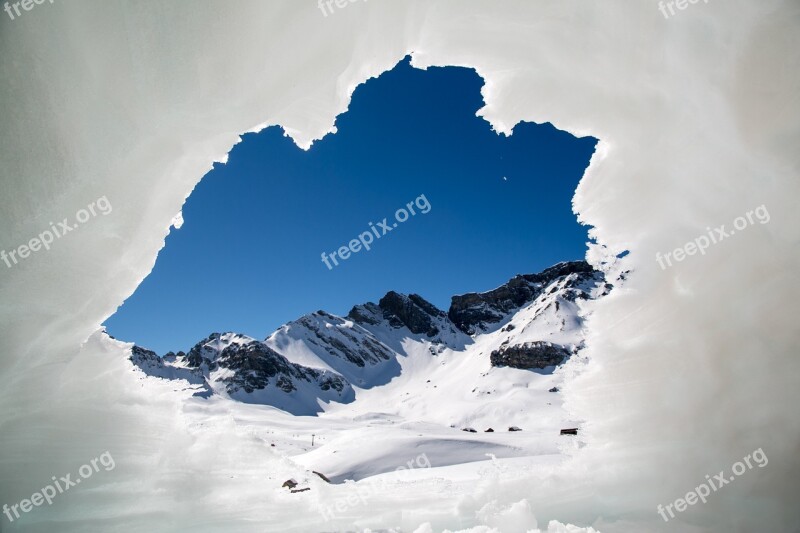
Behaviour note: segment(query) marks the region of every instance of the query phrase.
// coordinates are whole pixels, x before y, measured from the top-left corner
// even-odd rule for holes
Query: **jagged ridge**
[[[489,330],[491,325],[499,322],[511,312],[534,300],[554,281],[560,278],[573,275],[565,289],[575,289],[574,296],[579,296],[583,291],[577,289],[580,284],[599,275],[585,260],[559,263],[537,274],[517,275],[504,285],[483,293],[470,293],[454,296],[447,314],[449,318],[456,327],[470,335]]]
[[[188,352],[168,353],[163,359],[137,345],[132,348],[131,361],[150,375],[170,379],[183,379],[205,387],[203,395],[223,393],[235,399],[255,403],[267,403],[296,414],[312,414],[320,411],[319,401],[350,402],[356,397],[351,383],[363,388],[384,385],[400,373],[399,358],[405,355],[398,338],[410,338],[430,346],[431,354],[436,355],[445,349],[462,350],[474,341],[473,337],[499,330],[505,340],[488,357],[490,365],[527,369],[538,369],[560,364],[579,347],[577,339],[566,346],[542,339],[531,339],[527,328],[549,328],[557,341],[559,331],[574,331],[576,326],[567,324],[567,320],[575,321],[577,310],[571,302],[592,297],[604,278],[584,261],[560,263],[537,274],[518,275],[492,291],[454,296],[448,312],[441,310],[417,294],[405,295],[390,290],[377,304],[370,302],[353,307],[344,319],[320,310],[283,326],[263,341],[232,333],[213,333],[195,345]]]

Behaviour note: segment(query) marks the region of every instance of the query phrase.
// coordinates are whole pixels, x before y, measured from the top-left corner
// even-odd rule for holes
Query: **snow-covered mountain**
[[[347,381],[338,374],[327,369],[304,366],[291,361],[271,348],[266,343],[246,336],[233,333],[213,333],[192,347],[189,352],[169,353],[161,358],[151,351],[136,346],[132,347],[131,361],[148,375],[169,379],[181,379],[200,386],[194,396],[208,397],[214,394],[249,403],[272,405],[288,412],[299,414],[316,411],[320,400],[326,402],[334,401],[345,402],[354,400],[354,391]]]
[[[442,311],[416,294],[405,295],[390,291],[379,302],[357,305],[343,318],[320,310],[286,324],[262,341],[234,333],[213,333],[186,352],[168,353],[163,358],[138,346],[131,347],[131,362],[147,375],[170,380],[183,380],[197,389],[195,396],[220,396],[247,403],[269,405],[299,416],[334,411],[337,405],[353,404],[373,390],[382,389],[386,397],[410,395],[427,406],[423,411],[435,412],[439,396],[506,394],[516,397],[515,386],[530,389],[533,382],[549,386],[551,380],[542,380],[579,349],[582,342],[580,301],[595,298],[610,290],[601,273],[582,261],[559,263],[539,274],[519,275],[492,291],[454,296],[449,311]],[[424,383],[423,390],[397,388],[401,383]],[[470,417],[457,417],[443,422],[462,423]],[[442,385],[430,385],[443,369],[447,368],[437,381]],[[394,398],[402,404],[409,398]],[[443,418],[454,418],[451,412]]]

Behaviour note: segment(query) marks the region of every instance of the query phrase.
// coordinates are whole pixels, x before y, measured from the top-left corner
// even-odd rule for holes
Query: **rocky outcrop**
[[[547,287],[560,278],[568,278],[563,289],[563,297],[568,300],[587,296],[582,287],[586,282],[602,276],[585,261],[561,262],[537,274],[517,275],[508,282],[493,290],[481,293],[469,293],[453,297],[448,314],[449,319],[462,331],[470,335],[488,330],[490,325],[501,321],[510,313],[538,297]]]
[[[394,357],[394,352],[374,337],[371,333],[357,325],[348,327],[344,319],[323,311],[318,311],[286,325],[292,328],[299,328],[307,331],[306,341],[321,347],[332,356],[348,362],[359,367],[374,365],[388,360]],[[338,366],[335,362],[328,361],[334,369]]]
[[[404,295],[390,290],[379,302],[379,306],[383,312],[384,316],[392,326],[397,327],[405,326],[413,333],[426,335],[430,337],[436,336],[440,331],[433,321],[434,317],[445,318],[446,314],[416,294]]]
[[[490,358],[492,366],[499,367],[510,367],[520,369],[540,369],[561,364],[571,353],[569,349],[559,345],[543,341],[534,341],[512,346],[505,346],[491,353]]]
[[[388,339],[382,335],[386,332],[386,325],[390,330],[406,329],[413,335],[418,335],[439,346],[437,348],[431,347],[432,356],[440,353],[442,344],[454,349],[463,349],[467,344],[471,344],[472,340],[455,326],[444,312],[417,294],[405,295],[390,290],[377,304],[371,302],[353,307],[346,317],[352,321],[377,335],[385,343],[389,343],[396,351],[399,347],[392,344],[393,335]]]
[[[325,370],[306,367],[290,361],[261,341],[233,333],[213,333],[194,346],[186,353],[168,354],[162,359],[153,352],[136,346],[132,348],[131,361],[148,374],[171,379],[186,379],[194,383],[204,383],[210,393],[223,391],[232,396],[248,395],[267,389],[290,395],[301,387],[312,390],[326,399],[342,398],[353,391],[350,384],[338,374]]]
[[[156,368],[165,368],[162,359],[153,351],[134,345],[131,349],[131,355],[129,358],[132,362],[138,366],[152,366]]]
[[[130,360],[149,375],[172,379],[183,379],[202,386],[194,396],[226,395],[240,401],[268,404],[295,414],[311,415],[320,412],[322,402],[349,402],[355,398],[355,386],[364,389],[384,385],[401,373],[401,357],[409,340],[419,343],[435,358],[448,350],[457,352],[476,342],[472,335],[498,330],[501,335],[492,340],[490,357],[491,365],[524,369],[542,369],[560,364],[581,345],[580,307],[575,300],[600,296],[604,277],[584,261],[558,264],[538,274],[518,275],[493,291],[455,296],[447,314],[417,294],[406,295],[391,291],[377,302],[354,306],[345,318],[322,311],[311,313],[284,325],[263,341],[233,333],[213,333],[185,352],[167,353],[162,359],[149,350],[133,346]]]
[[[295,382],[299,380],[311,383],[316,382],[322,391],[333,390],[340,392],[344,389],[345,383],[341,377],[329,372],[308,368],[291,362],[261,342],[255,341],[243,345],[231,344],[222,351],[216,361],[220,368],[232,370],[232,375],[222,379],[230,395],[241,390],[248,394],[267,387],[273,377],[274,385],[286,393],[296,391]]]
[[[363,325],[372,325],[374,326],[380,324],[383,316],[383,312],[379,306],[369,301],[368,303],[354,306],[348,313],[347,318],[352,320],[357,323]]]
[[[205,381],[202,373],[198,370],[190,368],[181,368],[172,366],[165,358],[163,359],[154,352],[138,346],[134,345],[131,348],[131,355],[129,359],[132,363],[146,374],[150,376],[173,380],[176,379],[181,379],[195,385],[204,384]]]

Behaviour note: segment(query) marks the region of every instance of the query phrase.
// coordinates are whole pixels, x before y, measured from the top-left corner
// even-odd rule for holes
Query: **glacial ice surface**
[[[0,17],[2,196],[0,250],[15,248],[105,194],[114,211],[89,222],[0,275],[0,380],[0,503],[14,504],[107,450],[114,456],[116,469],[100,473],[14,523],[0,522],[3,531],[293,531],[399,528],[405,531],[522,531],[547,524],[547,531],[581,531],[566,522],[603,531],[791,531],[798,527],[800,361],[797,357],[800,249],[798,195],[800,4],[793,0],[700,2],[666,20],[653,2],[513,1],[357,2],[324,17],[312,1],[95,2],[75,1],[39,5],[16,20]],[[222,162],[242,133],[277,124],[303,149],[330,132],[356,86],[390,68],[410,52],[416,68],[451,65],[473,67],[485,79],[483,116],[497,132],[508,133],[518,121],[551,122],[560,129],[602,140],[574,199],[574,211],[595,238],[586,257],[596,265],[628,272],[626,286],[598,303],[587,324],[589,366],[563,388],[570,415],[585,421],[585,446],[571,450],[567,462],[499,473],[467,486],[441,479],[398,482],[336,521],[320,525],[317,504],[333,501],[352,488],[315,483],[316,490],[293,495],[275,485],[303,471],[279,454],[264,459],[262,443],[222,411],[198,425],[198,404],[187,405],[169,384],[145,388],[125,359],[123,345],[98,333],[99,327],[147,275],[186,197],[215,161]],[[759,447],[764,449],[770,465],[754,469],[666,524],[655,511]],[[655,255],[664,254],[763,204],[771,216],[664,270]],[[625,249],[631,252],[617,263],[610,260]]]

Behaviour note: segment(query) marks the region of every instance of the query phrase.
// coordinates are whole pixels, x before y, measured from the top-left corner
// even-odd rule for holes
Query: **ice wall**
[[[595,227],[590,259],[598,263],[624,249],[632,252],[612,268],[629,271],[626,286],[599,304],[589,322],[590,367],[565,390],[570,407],[586,422],[586,445],[562,471],[500,476],[464,494],[440,490],[386,493],[331,527],[469,528],[484,525],[520,531],[529,512],[518,507],[524,497],[541,525],[551,518],[612,531],[790,531],[798,528],[800,361],[798,357],[798,187],[800,4],[792,0],[699,2],[665,19],[655,1],[373,1],[348,3],[325,16],[312,1],[62,1],[41,3],[13,20],[0,12],[0,101],[2,177],[0,250],[12,250],[103,196],[113,207],[9,268],[0,262],[0,503],[13,504],[107,450],[117,465],[13,524],[0,515],[0,531],[244,531],[324,529],[307,500],[274,492],[274,480],[290,476],[296,467],[281,458],[260,459],[261,443],[240,431],[231,419],[215,419],[212,427],[197,428],[171,389],[148,394],[125,363],[121,345],[93,333],[148,273],[176,212],[213,161],[223,161],[241,133],[279,123],[302,148],[331,130],[335,115],[345,110],[354,87],[412,53],[415,66],[452,65],[474,67],[486,81],[482,114],[498,131],[507,132],[519,121],[551,121],[561,129],[601,139],[602,143],[573,203],[580,220]],[[770,464],[750,471],[666,524],[656,512],[656,505],[669,503],[760,447]],[[771,216],[663,270],[655,259],[763,205]],[[319,486],[323,499],[334,488]]]

